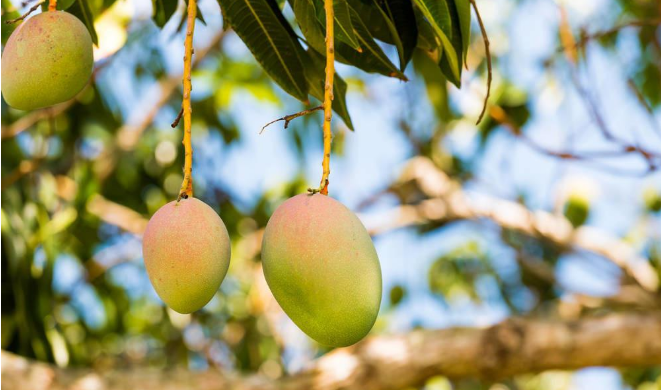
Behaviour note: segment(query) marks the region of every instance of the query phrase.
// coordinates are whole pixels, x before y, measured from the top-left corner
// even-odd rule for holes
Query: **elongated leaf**
[[[471,22],[470,0],[450,0],[454,2],[457,11],[460,28],[462,44],[463,58],[465,62],[470,42]]]
[[[443,57],[440,62],[440,67],[449,80],[459,88],[461,83],[460,78],[462,72],[463,58],[463,46],[459,16],[456,8],[454,2],[450,0],[449,5],[449,9],[452,22],[452,34],[450,39],[453,49],[449,49],[445,52],[453,51],[455,53],[457,60],[458,71],[456,75],[455,74],[450,63],[450,56],[448,55]]]
[[[310,94],[317,99],[322,102],[324,97],[325,73],[325,57],[312,49],[307,50],[309,65],[305,65],[306,73],[310,87]],[[339,115],[350,130],[354,130],[353,124],[350,117],[346,102],[346,98],[347,84],[336,72],[334,77],[333,90],[334,98],[332,104],[333,110]]]
[[[287,92],[301,101],[307,101],[308,86],[306,82],[304,69],[299,54],[303,49],[299,42],[293,38],[266,0],[220,0],[224,15],[229,23],[246,45],[266,72]]]
[[[394,24],[396,33],[399,38],[402,47],[400,55],[400,70],[404,71],[408,63],[411,59],[414,50],[417,45],[418,35],[418,29],[412,3],[410,0],[386,0],[383,4],[387,13]]]
[[[306,40],[307,44],[319,53],[325,53],[325,35],[318,21],[317,16],[316,7],[312,0],[288,0],[293,11],[297,22],[302,33]]]
[[[414,11],[411,0],[347,0],[349,4],[358,14],[372,37],[386,43],[395,45],[398,51],[400,63],[400,70],[403,71],[409,61],[413,49],[415,48],[418,34]]]
[[[424,79],[427,92],[428,98],[437,116],[441,121],[446,122],[451,119],[451,113],[448,102],[447,80],[436,62],[428,56],[426,52],[419,49],[413,54],[413,67],[416,73]]]
[[[349,7],[346,0],[334,0],[334,17],[335,23],[334,25],[335,39],[345,43],[354,49],[358,51],[362,50],[355,33],[351,19]],[[326,27],[325,18],[325,12],[323,0],[313,0],[317,18],[322,27],[324,32]]]
[[[457,54],[448,36],[452,37],[452,26],[450,13],[446,1],[432,0],[415,0],[416,4],[426,18],[427,18],[439,39],[444,52],[443,58],[447,60],[452,79],[457,80],[461,79]]]
[[[337,41],[335,47],[336,59],[340,62],[352,65],[367,72],[378,73],[392,77],[406,79],[396,66],[392,63],[374,40],[365,26],[357,15],[356,11],[349,7],[352,23],[356,37],[360,44],[362,51],[358,52],[342,41]],[[307,41],[308,45],[320,54],[325,55],[325,34],[322,26],[316,16],[317,12],[314,0],[289,0],[300,28]]]
[[[170,19],[177,9],[178,4],[178,0],[152,0],[152,10],[153,8],[152,18],[154,22],[158,27],[162,28]]]
[[[398,54],[400,63],[400,71],[404,72],[406,61],[404,57],[404,52],[403,45],[396,28],[394,22],[391,17],[387,9],[382,8],[378,3],[378,0],[373,0],[374,5],[381,15],[384,22],[389,31],[393,43],[397,49]]]
[[[80,19],[85,25],[90,33],[93,43],[98,46],[98,36],[95,29],[94,24],[94,15],[87,0],[78,0],[67,10]]]
[[[356,31],[356,35],[360,43],[362,50],[360,53],[341,43],[338,43],[337,48],[338,59],[343,62],[353,65],[365,71],[379,73],[391,77],[395,77],[403,80],[407,80],[403,73],[393,64],[380,47],[371,36],[367,28],[356,11],[350,8],[352,22]]]
[[[417,47],[428,52],[432,52],[438,48],[439,48],[440,42],[433,29],[431,25],[427,20],[418,7],[414,8],[414,12],[418,29],[418,36]],[[440,49],[442,52],[442,47]]]

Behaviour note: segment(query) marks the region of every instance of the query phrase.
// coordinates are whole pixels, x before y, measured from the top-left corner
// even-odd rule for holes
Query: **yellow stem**
[[[48,10],[49,12],[54,11],[56,11],[57,4],[57,0],[49,0],[49,6]]]
[[[322,164],[323,170],[320,186],[318,190],[312,190],[311,192],[318,192],[324,195],[328,195],[328,190],[330,170],[331,143],[332,137],[331,126],[333,93],[334,65],[334,17],[333,0],[324,0],[325,11],[326,15],[326,67],[324,101],[323,105],[324,109],[323,136],[324,152]]]
[[[191,139],[191,124],[192,110],[190,97],[192,88],[191,79],[191,74],[193,50],[193,38],[197,8],[196,4],[196,0],[189,0],[188,5],[187,28],[185,40],[184,68],[183,75],[183,100],[182,104],[184,127],[184,132],[183,143],[185,150],[184,177],[177,200],[193,196],[192,161],[192,157],[193,153]]]

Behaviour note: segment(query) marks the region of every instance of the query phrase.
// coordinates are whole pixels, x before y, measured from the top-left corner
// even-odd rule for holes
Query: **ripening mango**
[[[2,93],[8,105],[23,110],[32,110],[64,102],[74,97],[87,83],[93,70],[93,56],[92,39],[86,27],[78,18],[64,11],[42,12],[22,23],[9,38],[2,54]]]
[[[368,233],[356,215],[339,202],[327,196],[319,194],[312,195],[302,194],[288,200],[278,207],[270,219],[265,230],[262,247],[263,268],[266,280],[278,303],[298,327],[321,344],[338,347],[351,345],[363,338],[371,329],[377,317],[382,293],[382,281],[380,265],[374,245]]]
[[[143,256],[147,272],[154,288],[162,300],[171,308],[180,313],[191,313],[201,308],[208,303],[217,291],[227,272],[230,260],[230,239],[224,223],[215,211],[205,203],[195,198],[189,198],[171,202],[160,208],[150,219],[143,237]]]

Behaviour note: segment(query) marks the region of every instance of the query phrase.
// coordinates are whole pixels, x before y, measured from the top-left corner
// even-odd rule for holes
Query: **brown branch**
[[[461,184],[451,179],[428,159],[423,157],[414,157],[408,164],[397,186],[403,186],[413,180],[428,199],[414,205],[403,205],[383,214],[367,218],[366,224],[371,234],[376,235],[398,228],[414,225],[465,220],[488,219],[505,229],[510,229],[529,236],[545,240],[560,248],[583,250],[597,254],[618,266],[642,287],[651,292],[656,292],[659,287],[658,276],[647,260],[637,254],[636,250],[628,243],[597,228],[586,226],[575,228],[564,216],[543,211],[531,211],[521,204],[513,201],[495,198],[484,195],[473,198],[462,189]]]
[[[176,128],[178,125],[182,117],[184,112],[183,107],[179,112],[175,119],[171,124],[172,129],[173,128]]]
[[[470,0],[476,15],[483,39],[485,48],[485,52],[487,63],[487,90],[485,98],[483,103],[483,107],[481,112],[476,123],[476,125],[480,123],[486,111],[490,94],[492,81],[492,63],[490,51],[490,44],[487,33],[477,6],[475,0]]]
[[[567,321],[545,321],[529,319],[511,319],[487,328],[455,328],[436,330],[419,330],[403,335],[371,337],[352,347],[337,349],[313,362],[310,368],[300,373],[273,381],[259,375],[242,376],[213,369],[206,371],[190,371],[183,369],[130,368],[123,370],[104,370],[62,368],[29,360],[5,351],[2,352],[2,388],[48,390],[71,390],[92,387],[107,390],[151,389],[166,390],[217,390],[221,389],[306,390],[389,390],[420,386],[429,378],[441,375],[452,379],[465,378],[480,378],[486,380],[498,380],[521,374],[556,369],[572,370],[590,366],[641,367],[661,364],[661,315],[655,312],[632,314],[618,314]]]
[[[41,6],[40,5],[44,3],[44,1],[40,1],[40,2],[31,7],[26,13],[15,19],[5,21],[6,24],[13,24],[22,21],[26,18],[37,9]]]
[[[292,114],[290,114],[272,121],[263,126],[259,133],[262,134],[267,127],[274,123],[281,121],[285,121],[284,125],[284,129],[287,129],[289,124],[292,120],[302,116],[304,116],[316,111],[325,109],[323,105],[322,105],[309,109],[308,109]]]

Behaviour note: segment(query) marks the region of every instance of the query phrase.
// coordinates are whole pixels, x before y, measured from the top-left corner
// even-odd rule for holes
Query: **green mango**
[[[321,344],[338,347],[351,345],[362,339],[371,329],[378,315],[382,293],[382,280],[380,264],[374,245],[368,233],[356,215],[339,202],[327,196],[319,194],[312,195],[302,194],[288,200],[278,207],[270,219],[265,230],[262,247],[262,259],[265,278],[275,298],[285,312],[301,330]]]
[[[24,22],[11,34],[2,54],[2,93],[7,103],[12,107],[23,110],[33,110],[64,102],[76,96],[89,81],[93,68],[93,53],[92,40],[88,31],[84,24],[74,16],[64,11],[42,12]]]
[[[179,202],[173,201],[160,208],[150,219],[143,237],[143,254],[145,266],[150,280],[159,297],[171,308],[180,313],[191,313],[201,308],[209,302],[220,287],[229,267],[231,249],[229,235],[223,222],[216,212],[203,202],[195,198],[188,198]]]

